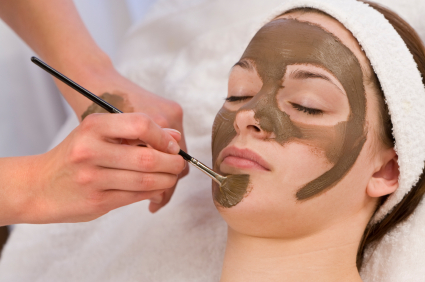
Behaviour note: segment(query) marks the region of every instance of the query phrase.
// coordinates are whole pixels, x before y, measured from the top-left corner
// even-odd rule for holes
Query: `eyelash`
[[[254,96],[232,96],[225,98],[225,101],[230,102],[241,102],[248,99],[252,98]]]
[[[290,103],[294,109],[298,111],[303,112],[309,115],[322,115],[323,113],[323,111],[322,110],[310,108],[302,106],[298,104],[292,103]]]
[[[290,103],[294,109],[298,111],[303,112],[309,115],[322,115],[323,113],[323,111],[322,110],[305,107],[298,104],[292,103]],[[228,102],[241,102],[248,99],[252,98],[252,96],[231,96],[224,99]]]

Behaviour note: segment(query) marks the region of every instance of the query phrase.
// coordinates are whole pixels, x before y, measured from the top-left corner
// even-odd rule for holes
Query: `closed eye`
[[[228,102],[240,102],[251,98],[254,96],[231,96],[224,99]]]
[[[322,115],[323,113],[323,111],[318,109],[310,108],[302,106],[298,104],[292,103],[290,103],[294,109],[296,109],[298,111],[303,112],[309,115]]]

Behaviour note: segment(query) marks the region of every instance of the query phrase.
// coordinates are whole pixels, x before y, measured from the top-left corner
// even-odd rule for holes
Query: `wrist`
[[[96,50],[81,52],[68,52],[68,54],[58,54],[58,56],[53,56],[45,61],[50,65],[70,78],[75,80],[80,79],[85,79],[90,80],[90,76],[96,75],[100,76],[102,74],[110,72],[115,70],[111,60],[107,54],[97,47],[92,47]]]
[[[40,163],[36,161],[37,156],[27,156],[23,157],[2,158],[0,166],[1,171],[0,176],[4,181],[1,182],[5,186],[1,187],[2,197],[0,201],[0,209],[1,213],[0,220],[0,225],[6,225],[22,223],[30,223],[32,218],[34,217],[34,203],[37,198],[35,196],[39,182],[38,174],[35,170],[39,169]]]
[[[119,74],[115,69],[110,59],[106,54],[99,50],[94,56],[84,56],[74,58],[70,56],[65,59],[56,61],[52,66],[78,84],[90,91],[99,96],[104,93],[111,91],[111,83]],[[81,118],[82,113],[93,103],[91,101],[62,82],[55,79],[55,82],[58,88],[79,118]]]

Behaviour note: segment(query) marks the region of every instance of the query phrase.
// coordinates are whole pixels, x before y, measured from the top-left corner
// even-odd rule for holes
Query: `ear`
[[[385,150],[386,151],[382,152],[382,156],[380,164],[378,165],[377,170],[372,176],[368,184],[366,189],[366,193],[371,197],[379,197],[393,193],[397,189],[399,185],[398,181],[399,173],[399,168],[397,160],[398,158],[393,148]]]

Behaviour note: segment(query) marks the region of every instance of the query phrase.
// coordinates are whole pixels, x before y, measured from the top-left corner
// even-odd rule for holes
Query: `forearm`
[[[48,62],[57,62],[61,63],[68,62],[80,63],[85,60],[102,60],[105,58],[98,58],[94,55],[101,53],[101,51],[94,41],[85,27],[72,0],[14,0],[12,1],[0,1],[0,16],[35,52]]]
[[[105,53],[99,48],[90,35],[83,23],[72,0],[10,0],[8,1],[0,1],[0,17],[46,62],[73,79],[78,81],[85,77],[88,77],[113,69],[111,61]],[[82,113],[91,104],[88,100],[58,83],[59,89],[78,115]],[[88,88],[96,88],[96,85],[84,85]]]
[[[23,157],[0,158],[0,226],[28,222],[28,215],[32,209],[32,205],[34,196],[31,192],[37,190],[35,186],[38,185],[39,181],[36,171],[37,167],[37,162],[38,156],[29,156]]]
[[[146,114],[155,123],[164,128],[174,128],[183,134],[182,121],[182,108],[176,103],[157,96],[141,88],[119,74],[114,68],[110,59],[96,44],[85,27],[76,9],[72,0],[2,0],[0,4],[0,17],[44,60],[51,66],[98,96],[108,93],[107,97],[114,97],[109,102],[124,112],[140,112]],[[31,203],[32,211],[23,222],[42,223],[60,221],[67,216],[74,221],[81,221],[81,218],[72,217],[68,214],[77,214],[77,211],[68,211],[63,214],[56,214],[61,210],[65,209],[60,206],[51,208],[47,203],[60,203],[56,200],[42,201],[50,198],[45,195],[36,199],[20,198],[15,194],[27,187],[29,197],[35,192],[31,189],[34,185],[43,192],[50,186],[51,190],[67,188],[53,184],[47,186],[40,180],[37,185],[33,180],[43,176],[45,182],[57,183],[58,179],[67,175],[59,173],[52,173],[48,175],[44,172],[35,173],[31,170],[24,172],[26,167],[30,167],[30,159],[0,159],[0,169],[5,168],[0,173],[0,179],[8,179],[5,188],[0,188],[0,192],[5,196],[0,202],[0,212],[4,211],[4,221],[0,216],[0,224],[17,223],[9,220],[16,218],[21,218],[22,209],[15,209],[14,206],[25,206],[26,203]],[[83,115],[94,111],[88,108],[93,103],[63,83],[56,81],[58,88],[81,120]],[[151,211],[156,211],[167,203],[173,193],[173,189],[167,189],[162,201],[151,206]],[[68,187],[85,187],[77,184],[75,179],[69,179]],[[152,192],[147,191],[139,194],[139,200],[146,197],[150,198]],[[115,128],[110,129],[124,129],[128,127],[128,122],[124,122]],[[141,136],[132,141],[145,140],[152,132],[145,132],[146,136]],[[179,142],[182,149],[186,149],[183,135]],[[47,171],[53,172],[57,171],[55,162]],[[9,193],[12,198],[12,202],[6,203],[9,199],[5,198]],[[187,168],[179,174],[183,176],[189,172]],[[87,134],[96,132],[97,127],[93,127]],[[111,150],[105,150],[98,158],[107,154]],[[124,136],[116,136],[121,139],[129,139]],[[41,220],[30,218],[37,215]],[[139,128],[140,132],[144,133],[144,128]],[[55,215],[47,219],[49,213]],[[63,158],[55,158],[50,159],[63,160]],[[173,186],[166,185],[160,189]],[[78,198],[72,201],[79,202]],[[33,167],[38,168],[34,162]],[[137,199],[131,198],[132,202]],[[68,166],[64,165],[63,170]]]

